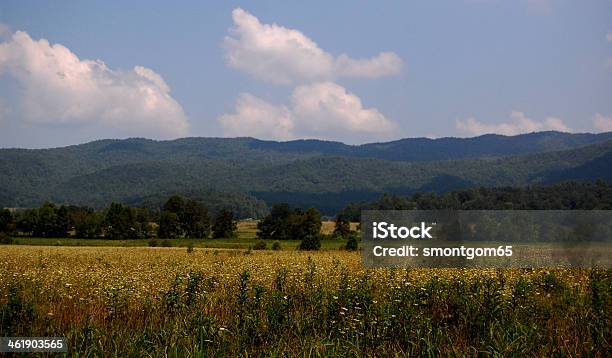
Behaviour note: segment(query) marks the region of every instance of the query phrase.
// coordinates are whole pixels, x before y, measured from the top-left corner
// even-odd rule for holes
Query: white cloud
[[[602,114],[597,113],[593,119],[593,125],[595,129],[599,132],[607,132],[612,131],[612,115],[608,116],[600,115]]]
[[[293,139],[294,121],[292,114],[286,106],[279,106],[271,104],[248,93],[243,93],[238,98],[235,106],[236,113],[222,115],[218,119],[222,126],[226,135],[235,136],[250,136],[262,138],[282,140]]]
[[[402,61],[395,53],[383,52],[370,59],[353,59],[344,54],[337,57],[323,50],[312,40],[298,30],[286,28],[276,24],[262,24],[258,18],[238,7],[232,13],[234,27],[230,29],[230,35],[225,38],[224,45],[228,65],[232,67],[250,74],[256,78],[278,84],[289,84],[298,82],[329,80],[339,76],[372,78],[396,74],[400,72],[402,67]]]
[[[50,44],[46,39],[34,40],[25,32],[17,31],[7,41],[0,43],[0,75],[7,74],[16,79],[22,90],[18,94],[12,113],[19,113],[19,117],[11,116],[10,121],[22,121],[31,125],[62,126],[73,125],[112,129],[114,133],[162,138],[169,138],[187,135],[189,124],[182,108],[171,96],[169,88],[160,75],[148,68],[137,66],[130,70],[112,70],[99,60],[81,60],[67,48],[59,44]]]
[[[293,92],[290,99],[290,108],[282,105],[274,105],[248,94],[242,94],[237,100],[235,113],[222,115],[218,118],[226,135],[235,136],[253,136],[266,139],[279,139],[283,140],[297,138],[343,139],[349,141],[355,138],[382,138],[390,136],[397,128],[396,124],[388,119],[375,108],[364,108],[359,98],[342,87],[329,81],[310,85],[303,85],[296,88]]]
[[[395,124],[389,120],[375,108],[364,108],[360,99],[355,95],[346,91],[346,89],[337,84],[328,82],[299,86],[294,90],[291,98],[293,114],[299,119],[299,129],[301,133],[322,138],[329,137],[344,132],[358,134],[368,134],[376,136],[387,135],[395,129]]]
[[[542,121],[539,121],[527,118],[523,112],[513,111],[510,115],[510,121],[505,123],[491,124],[479,121],[471,117],[464,121],[460,120],[456,120],[456,128],[461,132],[470,135],[480,135],[490,133],[509,135],[514,135],[533,132],[551,130],[563,132],[570,132],[571,130],[560,118],[552,117],[548,117]]]

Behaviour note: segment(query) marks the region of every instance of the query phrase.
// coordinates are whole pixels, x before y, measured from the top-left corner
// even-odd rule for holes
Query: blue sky
[[[612,130],[612,1],[498,0],[370,2],[339,1],[329,2],[181,2],[178,6],[156,1],[105,2],[9,1],[0,4],[0,147],[44,147],[74,144],[101,138],[144,137],[166,139],[187,136],[253,136],[265,139],[317,138],[358,143],[413,137],[472,136],[490,132],[512,134],[543,130],[598,132]]]

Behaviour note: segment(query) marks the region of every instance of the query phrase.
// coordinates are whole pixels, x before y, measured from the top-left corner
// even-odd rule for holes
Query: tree
[[[38,223],[38,209],[28,209],[23,211],[18,212],[16,222],[17,230],[28,235],[32,235]]]
[[[105,234],[107,238],[115,240],[133,239],[137,238],[137,233],[135,227],[135,219],[132,211],[130,207],[114,202],[110,204],[105,216],[104,221]]]
[[[356,233],[352,232],[348,235],[348,238],[345,248],[348,251],[354,251],[358,250],[358,245],[359,247],[358,241],[358,237]]]
[[[288,204],[277,204],[272,207],[269,215],[259,222],[257,226],[258,229],[257,236],[262,239],[286,240],[291,239],[291,230],[290,219],[292,212]]]
[[[66,207],[62,206],[58,209],[56,205],[50,202],[45,202],[42,207],[38,209],[37,220],[33,228],[34,235],[44,237],[64,237],[68,235],[69,225],[68,211]]]
[[[133,214],[135,218],[135,227],[137,234],[138,238],[144,239],[148,239],[154,236],[155,232],[155,229],[151,222],[151,216],[147,208],[132,208]]]
[[[182,231],[180,226],[180,222],[177,214],[173,212],[167,211],[163,211],[160,216],[160,220],[158,232],[158,237],[168,239],[178,238],[182,235]]]
[[[237,225],[232,211],[224,209],[219,212],[215,218],[213,226],[213,238],[231,238],[235,236],[235,232],[237,228]]]
[[[182,214],[185,207],[185,202],[183,198],[181,196],[177,195],[172,195],[166,202],[163,206],[163,211],[167,211],[172,212],[176,214],[180,217]]]
[[[301,240],[308,236],[319,236],[321,228],[321,217],[318,211],[312,207],[305,212],[300,209],[293,210],[286,204],[277,204],[272,209],[269,215],[258,224],[258,237],[262,239],[285,240]]]
[[[85,208],[73,207],[72,210],[69,210],[69,218],[70,222],[74,228],[75,232],[75,236],[79,238],[86,238],[90,239],[96,237],[100,232],[100,228],[101,220],[99,215],[93,209],[89,208]]]
[[[4,209],[0,210],[0,232],[2,232],[9,233],[13,231],[14,225],[14,221],[12,213],[7,209]]]
[[[314,208],[309,208],[303,216],[303,219],[301,220],[301,224],[303,228],[301,231],[304,233],[304,236],[320,236],[321,228],[322,224],[321,217],[320,213]],[[300,239],[302,237],[296,237],[296,239]]]
[[[194,200],[186,200],[181,218],[179,215],[179,219],[184,230],[186,236],[190,238],[207,238],[210,233],[210,219],[208,215],[208,212],[201,204]]]
[[[348,236],[351,232],[350,225],[350,221],[349,221],[347,216],[345,215],[339,214],[336,218],[334,231],[333,234],[334,236],[344,238]]]

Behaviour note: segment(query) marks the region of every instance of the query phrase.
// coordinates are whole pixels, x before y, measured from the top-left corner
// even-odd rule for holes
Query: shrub
[[[281,246],[279,242],[277,241],[275,241],[272,246],[272,250],[273,250],[277,251],[281,249]]]
[[[254,250],[265,250],[267,249],[267,245],[265,241],[261,240],[258,240],[253,247]]]
[[[309,234],[304,237],[299,246],[300,251],[301,250],[319,250],[321,246],[321,239],[319,235],[315,235]]]
[[[358,250],[359,247],[357,235],[353,234],[351,234],[348,239],[347,244],[346,242],[345,249],[348,251],[354,251]]]
[[[190,242],[187,246],[187,253],[189,254],[193,252],[194,251],[194,247],[193,243]]]
[[[14,242],[13,238],[9,236],[5,233],[4,232],[0,232],[0,244],[13,244]]]
[[[148,242],[148,246],[151,247],[157,247],[158,245],[158,240],[154,238],[151,238]]]

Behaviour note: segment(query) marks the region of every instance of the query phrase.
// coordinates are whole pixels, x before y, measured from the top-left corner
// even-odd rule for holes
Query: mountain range
[[[197,197],[215,207],[230,207],[242,216],[261,216],[270,204],[284,202],[303,207],[314,206],[326,214],[332,214],[350,202],[370,200],[383,193],[408,194],[418,191],[445,191],[480,186],[520,186],[546,184],[572,180],[579,181],[612,180],[612,132],[597,134],[574,134],[555,132],[540,132],[513,136],[487,135],[471,138],[409,138],[390,142],[355,145],[315,140],[298,140],[285,142],[267,141],[250,138],[186,138],[168,141],[157,141],[139,138],[120,140],[100,140],[84,144],[50,149],[0,149],[0,207],[27,207],[40,205],[44,201],[101,207],[115,200],[135,205],[158,206],[170,195],[176,193]]]

